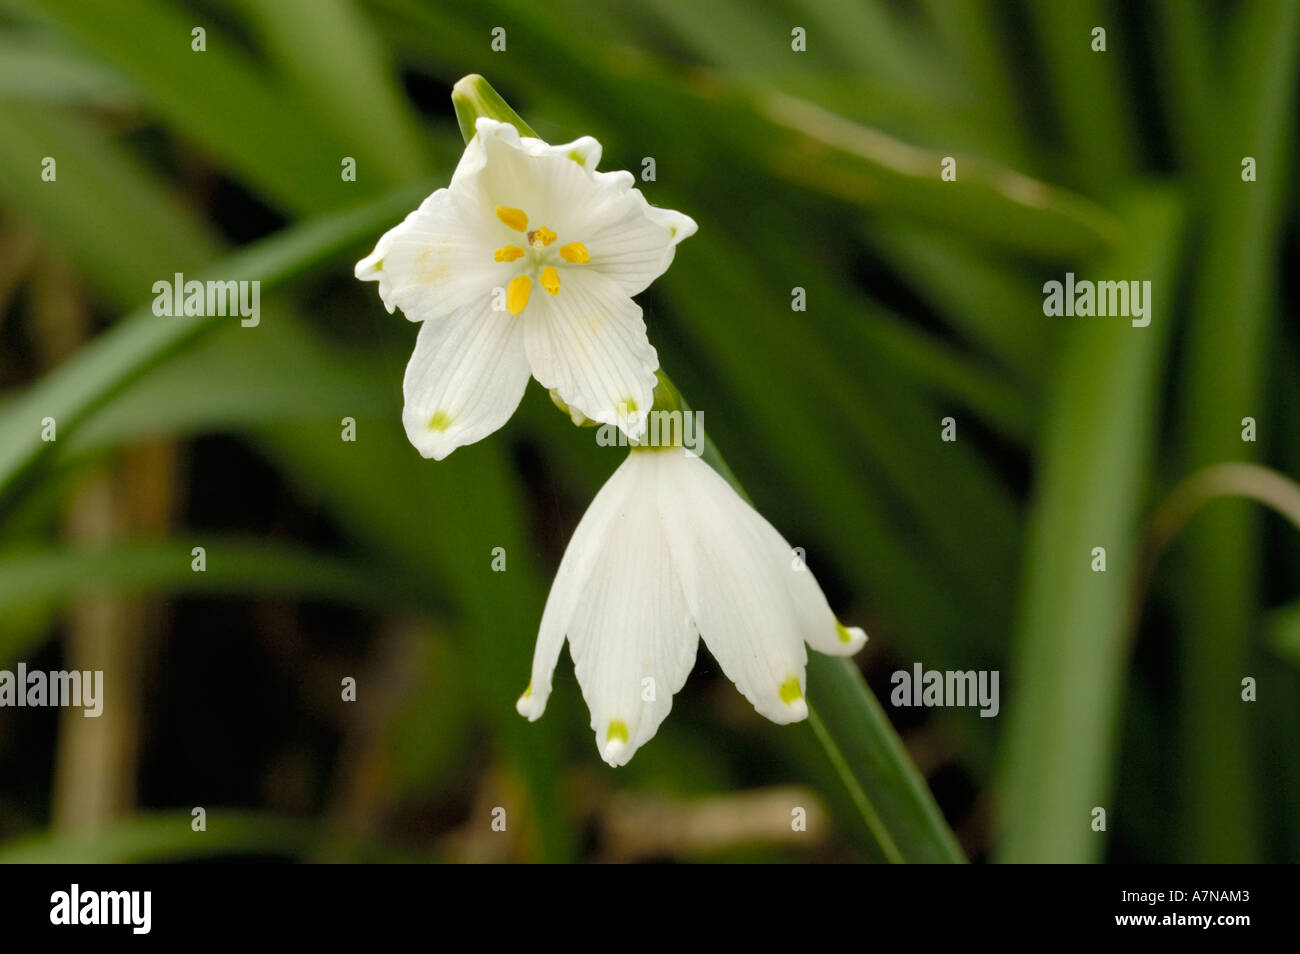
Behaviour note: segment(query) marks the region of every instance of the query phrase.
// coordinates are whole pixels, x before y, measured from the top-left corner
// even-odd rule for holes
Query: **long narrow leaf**
[[[1011,694],[999,788],[1000,858],[1016,862],[1085,862],[1101,858],[1105,836],[1092,829],[1094,808],[1114,816],[1111,798],[1119,710],[1122,703],[1129,601],[1136,580],[1140,510],[1151,463],[1161,367],[1173,320],[1172,303],[1154,290],[1170,287],[1178,252],[1179,206],[1164,194],[1148,194],[1131,202],[1127,218],[1129,243],[1099,274],[1140,277],[1151,282],[1154,306],[1148,327],[1134,327],[1123,317],[1075,319],[1064,361],[1055,378],[1026,554],[1015,656],[1002,684]]]
[[[75,423],[171,352],[230,318],[158,317],[147,305],[101,336],[92,348],[82,350],[5,408],[0,418],[0,501],[13,490],[18,481],[52,445],[42,439],[42,420],[49,417],[66,433]],[[352,210],[313,220],[246,248],[206,270],[206,276],[227,280],[258,280],[265,291],[355,243],[359,238],[387,225],[418,200],[424,190],[407,188]]]

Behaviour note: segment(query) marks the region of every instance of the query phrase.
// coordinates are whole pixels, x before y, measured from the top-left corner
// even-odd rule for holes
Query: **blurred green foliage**
[[[47,713],[0,711],[0,860],[189,858],[210,854],[355,860],[600,859],[870,860],[892,857],[861,812],[861,794],[888,814],[906,783],[871,771],[873,751],[850,745],[839,754],[870,791],[847,791],[815,737],[872,705],[857,684],[814,667],[809,700],[823,687],[826,724],[778,729],[745,709],[705,653],[658,737],[617,774],[599,763],[567,662],[547,717],[531,726],[514,713],[551,573],[572,527],[619,457],[561,419],[536,385],[504,431],[437,464],[420,459],[400,430],[401,372],[416,330],[351,279],[351,262],[450,173],[462,144],[448,94],[459,76],[478,71],[550,142],[591,133],[605,145],[604,168],[657,167],[646,196],[701,223],[667,274],[641,298],[653,342],[756,505],[808,558],[841,617],[873,634],[859,664],[970,858],[1017,861],[1300,859],[1297,534],[1258,502],[1216,499],[1195,512],[1159,563],[1144,534],[1151,512],[1200,467],[1234,459],[1300,473],[1294,145],[1300,5],[1292,0],[1023,2],[1019,0],[672,0],[528,3],[517,0],[0,0],[0,665],[81,666],[101,644],[140,663],[127,691],[139,718],[88,728]],[[263,323],[155,318],[150,287],[178,272],[263,281]],[[1002,714],[890,707],[889,674],[920,660],[929,669],[1000,669]],[[1041,286],[1070,270],[1085,278],[1152,281],[1153,323],[1044,317]],[[803,839],[790,838],[788,811],[755,815],[744,795],[789,787],[827,814]],[[713,839],[694,822],[714,798],[733,799],[738,835]],[[212,809],[203,848],[188,837],[191,805]],[[111,743],[120,761],[96,770],[75,753]],[[512,806],[506,837],[487,828],[494,805]],[[339,702],[343,677],[358,678],[358,703]],[[507,550],[508,572],[488,572],[495,546]],[[1089,569],[1094,546],[1108,548],[1106,573]],[[188,569],[196,545],[207,548],[206,574]],[[356,420],[357,443],[339,440],[342,418]],[[57,419],[58,441],[41,441],[42,418]],[[40,180],[45,156],[57,158],[57,182]],[[1244,677],[1258,681],[1258,702],[1241,701]],[[1095,806],[1107,808],[1108,832],[1091,830]],[[957,419],[957,442],[939,440],[946,416]],[[1259,441],[1241,440],[1244,417],[1258,421]],[[1258,181],[1242,182],[1244,156],[1257,160]]]

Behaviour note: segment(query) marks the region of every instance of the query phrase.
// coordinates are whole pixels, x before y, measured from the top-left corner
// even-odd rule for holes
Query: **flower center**
[[[554,264],[556,251],[549,249],[558,239],[558,234],[544,225],[529,231],[527,214],[520,209],[498,205],[495,210],[498,219],[510,229],[524,234],[526,249],[509,243],[493,252],[494,261],[508,263],[526,259],[523,270],[510,280],[506,288],[506,309],[512,316],[522,314],[528,303],[534,274],[541,286],[552,296],[558,295],[561,285],[560,274]],[[590,256],[584,244],[576,241],[567,243],[558,249],[558,257],[571,265],[589,264]]]

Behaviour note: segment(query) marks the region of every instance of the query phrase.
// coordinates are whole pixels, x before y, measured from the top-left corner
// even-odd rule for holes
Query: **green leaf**
[[[132,83],[142,96],[173,126],[211,154],[221,158],[231,171],[287,212],[308,212],[334,208],[375,194],[393,183],[378,177],[359,176],[355,183],[342,183],[339,173],[341,157],[352,154],[352,144],[326,130],[311,110],[285,107],[286,93],[225,34],[210,22],[206,24],[206,50],[193,50],[191,32],[198,24],[174,5],[153,0],[24,0],[24,4],[52,21]]]
[[[105,136],[103,129],[57,110],[0,100],[0,191],[12,211],[35,222],[41,234],[66,249],[98,291],[113,302],[138,302],[149,296],[151,282],[188,268],[217,251],[218,245],[170,195],[156,187],[147,170]],[[55,159],[56,181],[46,182],[41,178],[44,157]]]
[[[1131,99],[1125,95],[1124,61],[1134,57],[1135,33],[1115,18],[1115,6],[1107,0],[1072,0],[1068,3],[1033,3],[1027,9],[1041,45],[1040,55],[1048,93],[1052,96],[1076,179],[1087,183],[1094,192],[1103,193],[1125,177],[1135,164]],[[1105,52],[1094,50],[1093,29],[1105,29]]]
[[[958,155],[958,183],[940,181],[940,161],[947,153],[918,147],[847,119],[807,101],[710,72],[707,83],[648,55],[628,57],[622,49],[597,46],[574,58],[569,47],[577,23],[570,24],[551,10],[524,4],[515,15],[529,30],[530,51],[566,64],[539,89],[523,63],[500,62],[499,69],[523,89],[563,104],[566,133],[583,128],[599,137],[605,128],[636,127],[636,143],[672,143],[679,162],[694,169],[700,182],[717,182],[718,192],[732,187],[730,171],[759,169],[771,177],[864,209],[888,213],[892,217],[930,222],[989,243],[1045,258],[1092,254],[1115,242],[1118,225],[1111,214],[1091,201],[1019,173],[985,157]],[[403,12],[413,26],[395,39],[410,44],[414,57],[422,52],[409,39],[415,25],[438,30],[455,14],[404,3]],[[629,104],[655,103],[657,108],[629,110]],[[682,138],[683,128],[703,131],[697,136]]]
[[[317,122],[348,147],[348,154],[357,160],[359,176],[390,186],[426,176],[431,172],[426,138],[398,87],[395,70],[363,14],[351,0],[238,0],[237,4],[261,40],[273,64],[290,86],[297,101],[313,113]],[[336,180],[341,156],[333,159]]]
[[[811,652],[808,661],[809,709],[812,728],[887,860],[892,862],[963,863],[965,858],[916,765],[911,760],[880,705],[865,684],[860,672],[847,660]]]
[[[0,34],[0,100],[31,104],[92,106],[111,109],[122,109],[133,105],[137,98],[131,86],[111,71],[98,66],[79,54],[35,31],[8,30]]]
[[[417,578],[384,567],[383,572],[333,557],[274,543],[235,540],[195,532],[192,540],[141,542],[91,550],[57,549],[0,551],[0,616],[36,605],[65,603],[85,597],[109,594],[165,593],[228,594],[286,594],[385,609],[401,606],[429,607],[428,593]],[[192,548],[203,546],[206,569],[200,573],[192,569]]]
[[[129,316],[55,369],[25,393],[9,402],[0,415],[0,504],[13,493],[18,483],[54,444],[41,439],[41,419],[54,418],[60,434],[69,434],[79,421],[151,367],[196,338],[235,318],[158,318],[148,305]],[[424,189],[406,188],[355,209],[312,220],[254,244],[206,269],[203,277],[261,281],[263,292],[350,247],[360,238],[391,224],[422,197]]]
[[[1182,465],[1189,472],[1221,461],[1250,459],[1259,445],[1241,440],[1242,418],[1260,418],[1276,307],[1275,263],[1279,254],[1294,165],[1289,159],[1295,132],[1295,77],[1300,66],[1300,2],[1272,0],[1235,7],[1228,57],[1230,82],[1222,92],[1223,128],[1198,178],[1209,185],[1205,248],[1191,293],[1180,418],[1185,428]],[[1258,513],[1247,501],[1225,501],[1214,504],[1189,529],[1180,551],[1187,561],[1180,609],[1179,646],[1183,650],[1182,751],[1190,783],[1184,821],[1186,861],[1245,862],[1257,859],[1260,845],[1250,781],[1256,774],[1249,743],[1252,715],[1240,702],[1237,684],[1223,675],[1249,672],[1250,634],[1259,630],[1261,549]],[[1243,155],[1257,159],[1258,182],[1241,181]]]
[[[1010,267],[1004,266],[986,251],[936,229],[899,223],[874,223],[862,231],[876,254],[880,255],[943,320],[954,332],[1001,363],[1016,378],[1033,386],[1037,394],[1050,366],[1050,358],[1059,342],[1060,329],[1040,320],[1042,300],[1037,288]],[[1023,322],[1032,319],[1038,330],[1026,334]],[[1014,322],[1007,319],[1012,316],[1031,316]]]
[[[1004,861],[1066,863],[1099,860],[1105,841],[1090,828],[1093,807],[1110,807],[1118,718],[1123,695],[1132,596],[1137,580],[1139,519],[1151,463],[1160,390],[1160,373],[1175,314],[1173,302],[1153,291],[1154,310],[1148,327],[1134,327],[1124,318],[1083,318],[1071,326],[1063,366],[1058,369],[1049,399],[1035,498],[1026,547],[1016,648],[1004,684],[1011,690],[999,788],[1000,859]],[[1099,270],[1101,275],[1144,276],[1154,291],[1171,285],[1177,262],[1182,210],[1166,194],[1148,193],[1131,201],[1127,215],[1129,244]],[[1105,572],[1092,570],[1095,547],[1105,547]]]

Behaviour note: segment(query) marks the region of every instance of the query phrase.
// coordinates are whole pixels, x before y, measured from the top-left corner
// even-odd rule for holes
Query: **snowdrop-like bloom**
[[[650,408],[659,356],[648,340],[640,307],[632,299],[670,266],[677,243],[696,232],[696,223],[684,214],[650,206],[627,171],[596,172],[602,146],[590,136],[557,146],[520,134],[513,125],[481,117],[447,188],[437,190],[401,223],[382,236],[373,252],[355,266],[358,279],[378,281],[380,296],[390,313],[399,307],[410,320],[422,323],[405,376],[403,421],[410,440],[423,456],[438,459],[499,429],[516,409],[531,375],[573,409],[595,422],[619,424],[621,407],[635,438]]]
[[[805,643],[826,654],[851,655],[867,641],[864,631],[839,624],[815,579],[778,532],[705,462],[674,448],[635,449],[601,489],[573,534],[551,589],[540,626],[529,685],[516,706],[531,721],[541,717],[552,687],[552,675],[566,636],[602,758],[613,766],[625,764],[656,732],[693,665],[700,637],[728,676],[759,713],[780,724],[805,719]]]

